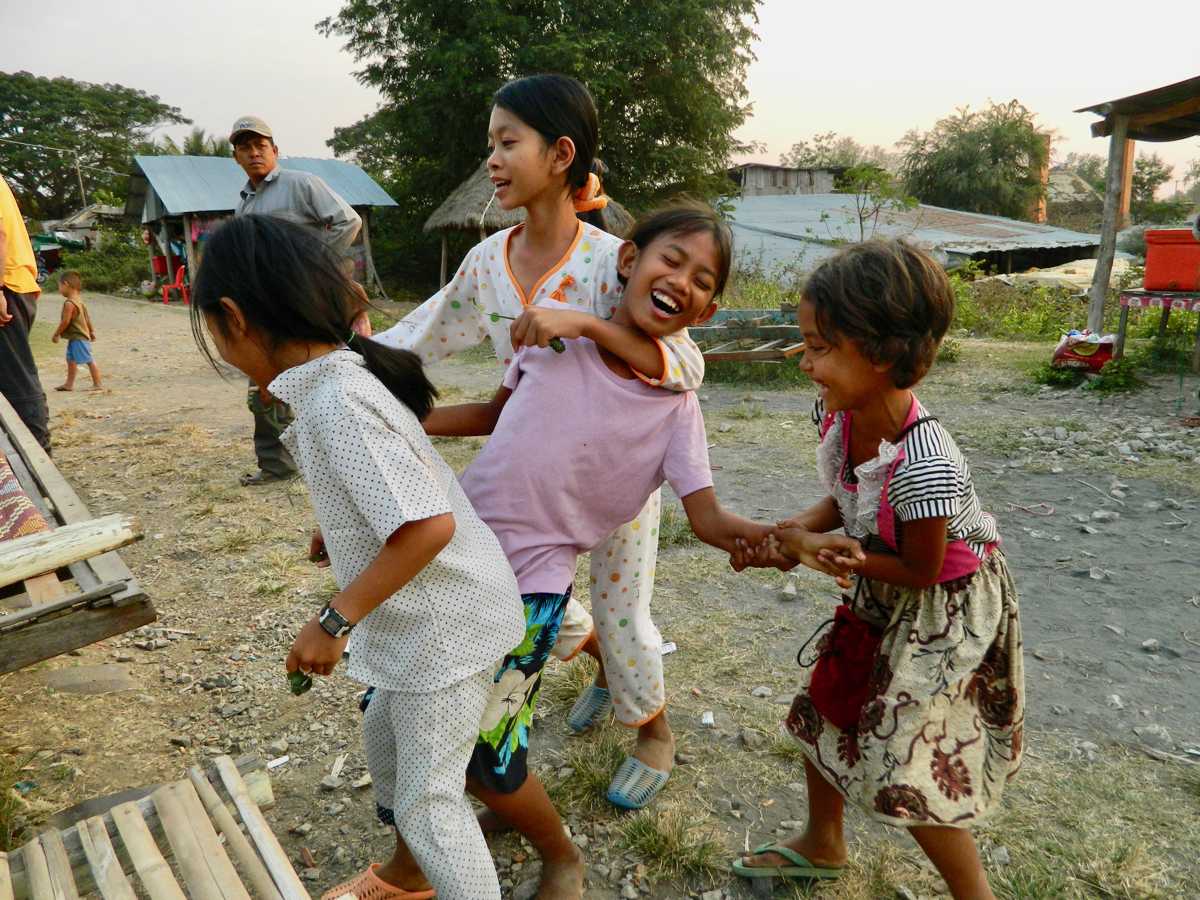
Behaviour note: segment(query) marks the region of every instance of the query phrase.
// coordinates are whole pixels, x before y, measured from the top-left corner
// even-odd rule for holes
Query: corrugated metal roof
[[[185,213],[231,211],[236,207],[247,178],[240,166],[230,158],[168,155],[134,156],[139,173],[135,173],[133,180],[146,179],[161,203],[161,210],[147,197],[145,210],[127,208],[127,212],[143,214],[143,221],[152,221],[164,214],[175,216]],[[309,172],[320,177],[351,206],[396,206],[396,202],[368,175],[356,165],[342,160],[291,157],[279,159],[280,168]],[[131,186],[130,200],[144,193]]]
[[[765,268],[794,267],[804,271],[835,252],[840,244],[861,240],[854,194],[813,194],[747,197],[733,200],[731,216],[738,258],[753,261]],[[1078,246],[1084,252],[1100,244],[1100,236],[999,217],[921,205],[909,210],[883,210],[874,226],[867,222],[866,236],[905,237],[943,257],[1005,251]]]
[[[1133,117],[1127,137],[1141,141],[1170,142],[1200,134],[1200,111],[1194,103],[1200,96],[1200,75],[1189,79],[1136,94],[1078,109],[1074,112],[1093,112],[1104,117],[1104,121],[1092,123],[1092,137],[1109,136],[1113,129],[1113,116],[1120,114]]]

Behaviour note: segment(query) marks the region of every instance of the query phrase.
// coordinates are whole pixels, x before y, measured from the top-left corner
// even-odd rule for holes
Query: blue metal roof
[[[170,155],[134,156],[137,168],[153,190],[147,193],[141,221],[153,221],[164,215],[176,216],[185,213],[233,211],[240,199],[240,192],[248,178],[236,161],[228,158]],[[280,168],[309,172],[320,177],[351,206],[397,206],[396,202],[366,173],[356,165],[342,160],[292,157],[279,159]]]
[[[737,256],[744,263],[748,261],[769,272],[788,268],[804,272],[835,252],[840,244],[862,240],[853,194],[815,194],[747,197],[733,200],[731,216]],[[866,237],[906,237],[945,260],[950,257],[989,252],[1062,247],[1079,247],[1082,256],[1100,243],[1099,235],[1080,233],[1057,227],[924,205],[906,210],[883,210],[876,224],[866,223]]]

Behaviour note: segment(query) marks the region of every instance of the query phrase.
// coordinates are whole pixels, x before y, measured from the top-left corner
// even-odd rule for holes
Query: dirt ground
[[[351,786],[364,771],[354,700],[361,686],[335,676],[298,700],[287,694],[281,663],[295,631],[333,591],[332,580],[304,560],[312,517],[302,484],[240,489],[236,477],[253,466],[244,380],[219,378],[195,349],[183,308],[90,295],[99,338],[94,350],[107,386],[103,393],[58,394],[64,351],[47,340],[62,301],[44,296],[33,340],[51,404],[56,463],[96,514],[119,511],[138,516],[146,539],[121,553],[158,607],[157,625],[0,678],[0,762],[36,786],[23,795],[19,826],[33,827],[55,811],[87,798],[178,776],[195,761],[226,752],[290,758],[271,773],[277,804],[268,815],[299,868],[302,846],[317,860],[304,874],[316,894],[388,852],[389,836],[373,820],[370,790]],[[1002,813],[979,831],[994,886],[1005,896],[1181,896],[1200,880],[1200,481],[1200,432],[1180,417],[1197,414],[1199,378],[1161,378],[1145,391],[1110,401],[1085,391],[1038,390],[1022,371],[1049,354],[1048,346],[963,340],[962,360],[938,368],[918,393],[956,437],[971,461],[984,507],[996,514],[1022,598],[1028,697],[1028,760]],[[736,575],[669,513],[664,522],[656,594],[656,622],[678,649],[664,661],[681,762],[665,793],[648,812],[624,816],[604,803],[602,789],[632,737],[612,724],[584,737],[569,737],[562,718],[589,672],[584,663],[551,666],[531,753],[590,864],[587,897],[749,897],[726,869],[733,852],[785,831],[805,815],[800,757],[777,730],[796,678],[795,651],[837,600],[831,586],[813,573]],[[702,390],[718,493],[729,508],[770,521],[816,500],[810,392],[712,384]],[[941,887],[909,839],[851,812],[852,864],[839,886],[813,889],[812,896],[934,895]],[[437,366],[431,375],[449,400],[488,394],[500,377],[495,362],[480,350]],[[44,681],[52,669],[115,663],[133,678],[130,690],[95,695],[57,692]],[[526,895],[537,860],[511,836],[494,842],[504,887]],[[440,442],[452,465],[465,465],[478,441]],[[326,791],[319,783],[340,753],[348,754],[342,786]],[[155,636],[163,646],[147,650],[134,645]],[[704,711],[714,712],[716,728],[700,726]],[[810,896],[788,886],[776,896]]]

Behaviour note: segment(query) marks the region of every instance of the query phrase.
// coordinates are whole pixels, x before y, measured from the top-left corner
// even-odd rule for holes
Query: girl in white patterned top
[[[942,269],[923,252],[898,240],[854,245],[821,266],[808,278],[797,314],[807,347],[801,366],[819,388],[817,470],[829,496],[778,527],[756,559],[761,564],[802,562],[833,575],[852,592],[797,657],[807,671],[785,724],[804,754],[810,812],[806,832],[782,843],[764,845],[732,866],[742,877],[834,878],[847,858],[841,814],[847,799],[883,823],[908,828],[958,899],[993,897],[969,828],[997,808],[1007,782],[1020,766],[1024,708],[1023,667],[1017,593],[1008,572],[994,518],[981,509],[967,464],[953,439],[911,392],[929,369],[953,315],[953,293]],[[866,551],[836,557],[826,533],[840,527]]]
[[[286,660],[286,670],[329,675],[350,646],[349,676],[377,689],[364,718],[364,742],[378,807],[388,811],[409,856],[382,867],[375,865],[330,895],[431,897],[500,900],[499,885],[491,857],[464,791],[466,770],[489,697],[496,662],[524,636],[524,616],[515,578],[497,539],[475,513],[453,473],[431,445],[420,423],[436,396],[414,354],[382,346],[352,330],[362,301],[330,252],[308,230],[272,217],[250,215],[229,220],[210,240],[192,299],[193,331],[206,354],[205,328],[220,355],[294,410],[294,421],[280,438],[291,452],[308,487],[339,591],[300,631]]]
[[[490,338],[497,360],[507,368],[513,355],[510,327],[526,308],[577,310],[610,319],[623,294],[616,260],[623,240],[606,232],[607,198],[598,194],[599,181],[592,171],[598,143],[597,111],[588,90],[576,80],[559,75],[540,75],[512,81],[496,92],[490,124],[488,170],[495,188],[494,203],[505,210],[525,209],[526,222],[491,235],[470,250],[451,282],[402,322],[377,336],[381,342],[413,350],[428,364]],[[597,683],[584,691],[568,719],[572,729],[583,730],[612,707],[619,722],[639,729],[635,758],[652,768],[670,772],[674,761],[674,740],[666,720],[661,637],[650,616],[661,494],[655,491],[637,519],[618,530],[591,552],[592,618],[574,598],[569,602],[554,656],[568,660],[582,649],[601,660],[603,671]],[[643,380],[677,392],[698,389],[704,374],[703,356],[684,330],[655,342],[663,362],[658,370],[637,373]],[[630,587],[616,601],[601,596],[615,579]],[[609,791],[624,789],[623,780],[615,777]]]

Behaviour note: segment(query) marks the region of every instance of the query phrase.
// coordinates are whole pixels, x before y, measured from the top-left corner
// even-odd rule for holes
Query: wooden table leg
[[[1197,374],[1200,374],[1200,309],[1197,309],[1197,326],[1196,330],[1195,343],[1192,356],[1192,371]]]

